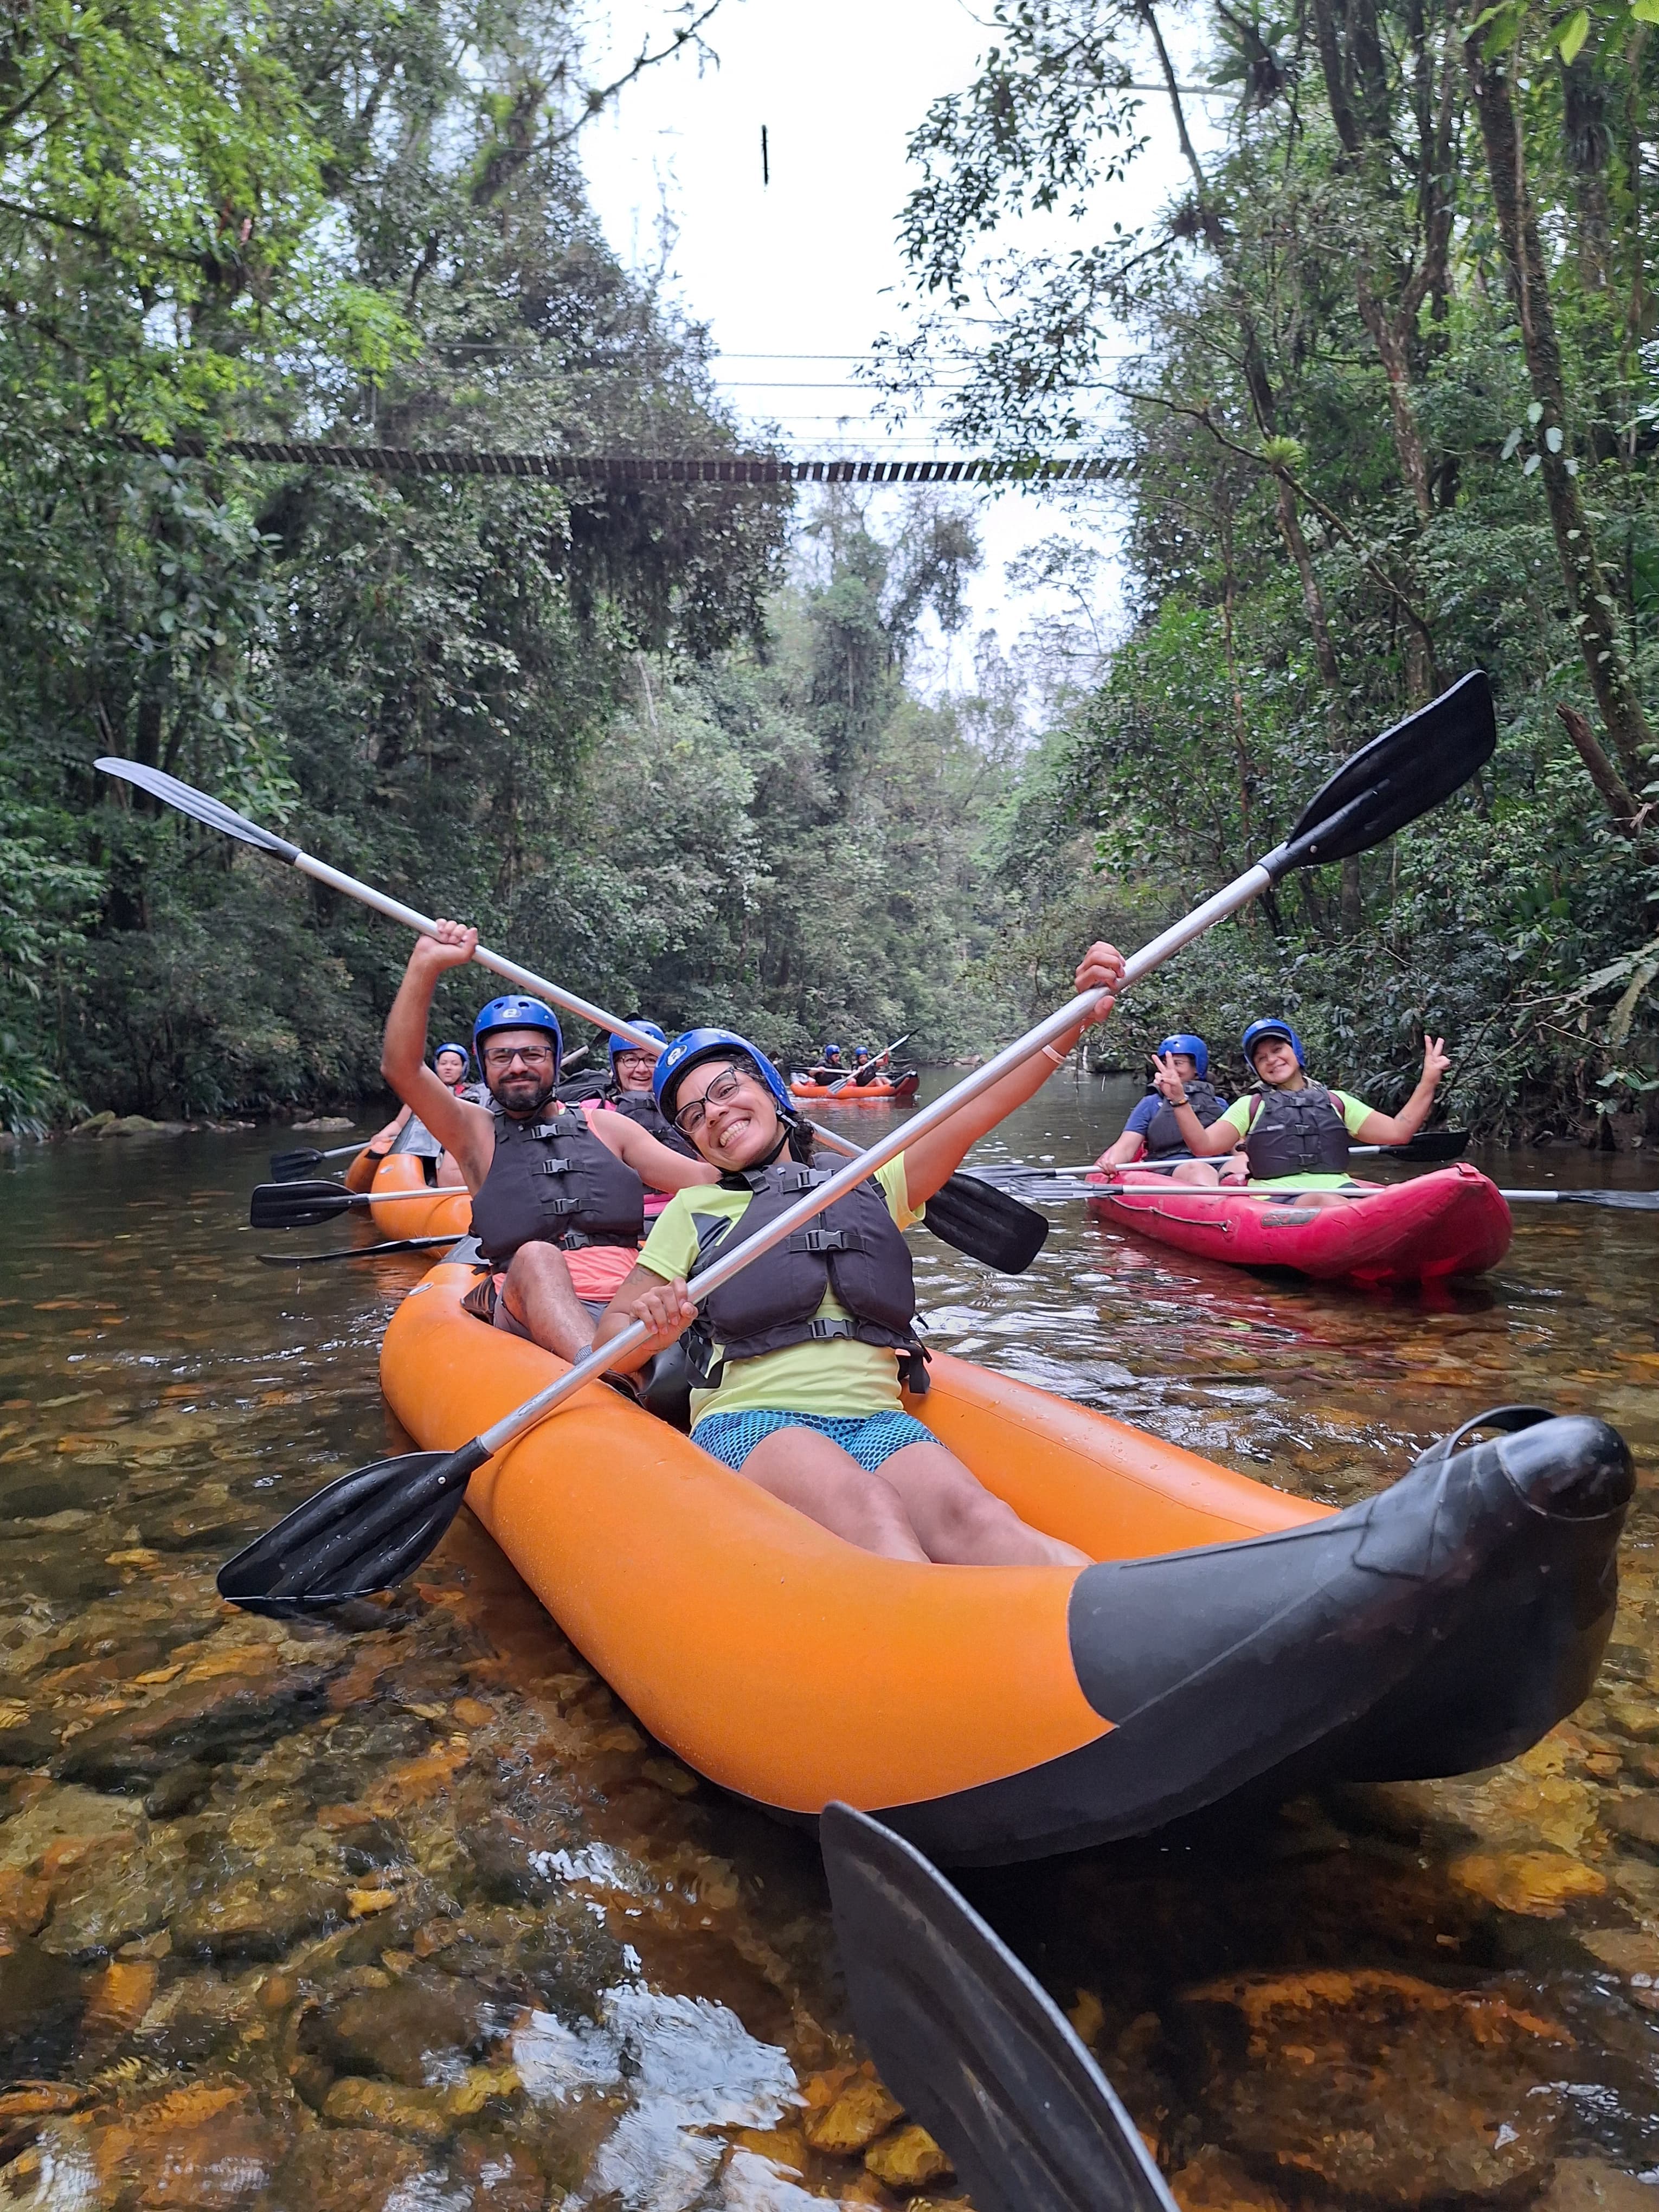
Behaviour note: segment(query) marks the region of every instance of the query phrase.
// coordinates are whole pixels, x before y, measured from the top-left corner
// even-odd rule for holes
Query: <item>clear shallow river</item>
[[[285,1133],[77,1141],[9,1155],[0,1173],[8,1267],[0,1326],[0,2206],[293,2206],[296,2212],[571,2205],[784,2212],[811,2201],[939,2206],[960,2195],[881,2094],[848,2031],[811,1845],[717,1797],[643,1738],[465,1518],[410,1590],[356,1626],[291,1629],[231,1613],[211,1589],[217,1562],[331,1474],[399,1445],[375,1378],[379,1335],[418,1259],[295,1270],[258,1266],[255,1251],[368,1240],[341,1224],[285,1240],[246,1228],[246,1194]],[[1239,1273],[1140,1245],[1067,1205],[1029,1276],[1000,1279],[918,1235],[918,1279],[936,1341],[1306,1495],[1344,1504],[1395,1476],[1431,1438],[1490,1404],[1522,1400],[1601,1413],[1630,1439],[1642,1482],[1626,1543],[1620,1619],[1597,1696],[1525,1760],[1484,1777],[1297,1801],[1274,1820],[965,1881],[1091,2041],[1192,2211],[1486,2203],[1659,2208],[1659,1655],[1653,1587],[1659,1362],[1651,1294],[1659,1218],[1567,1207],[1522,1212],[1509,1257],[1485,1284],[1429,1298],[1382,1297]],[[1057,1079],[985,1154],[1080,1162],[1116,1131],[1133,1091]],[[1481,1160],[1502,1183],[1653,1182],[1651,1166],[1561,1151]],[[849,1130],[887,1126],[877,1108],[841,1111]]]

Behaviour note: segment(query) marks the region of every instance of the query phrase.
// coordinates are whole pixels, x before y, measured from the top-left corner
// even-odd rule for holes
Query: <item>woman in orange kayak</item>
[[[796,1118],[784,1080],[763,1054],[733,1031],[707,1028],[677,1037],[657,1064],[657,1102],[720,1177],[713,1187],[681,1189],[666,1207],[594,1333],[596,1348],[640,1319],[652,1334],[618,1364],[630,1372],[691,1330],[693,1443],[848,1541],[888,1558],[966,1564],[1081,1565],[1084,1554],[1024,1522],[902,1406],[901,1383],[916,1396],[927,1390],[926,1357],[915,1335],[915,1292],[903,1231],[917,1220],[976,1140],[1036,1092],[1082,1035],[1078,1031],[1042,1048],[798,1233],[713,1292],[700,1316],[686,1286],[716,1255],[770,1221],[828,1176],[811,1165],[811,1133]],[[1076,973],[1079,993],[1115,989],[1124,963],[1112,947],[1095,945]]]

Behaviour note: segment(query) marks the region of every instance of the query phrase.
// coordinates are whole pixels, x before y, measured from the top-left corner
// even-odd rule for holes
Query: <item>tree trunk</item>
[[[1567,703],[1558,703],[1556,711],[1620,834],[1634,842],[1638,835],[1638,804],[1620,775],[1583,713]]]
[[[1327,694],[1327,714],[1333,757],[1340,762],[1347,753],[1346,720],[1340,696],[1340,672],[1330,632],[1325,603],[1300,520],[1294,489],[1285,476],[1279,474],[1275,477],[1276,512],[1280,532],[1298,574],[1304,606],[1314,641],[1316,659]],[[1340,862],[1340,926],[1345,935],[1356,935],[1363,921],[1358,856],[1351,856]]]
[[[1645,763],[1654,743],[1615,623],[1613,598],[1597,556],[1591,526],[1565,451],[1566,414],[1564,372],[1536,218],[1530,198],[1511,83],[1502,61],[1484,59],[1478,35],[1466,42],[1465,55],[1480,125],[1492,192],[1534,398],[1541,411],[1535,429],[1536,452],[1572,620],[1594,696],[1626,782],[1638,788],[1649,777]]]
[[[1606,172],[1611,152],[1611,137],[1606,118],[1606,96],[1594,70],[1593,43],[1562,69],[1564,152],[1574,182],[1577,216],[1577,259],[1580,279],[1587,290],[1600,291],[1607,287],[1611,252],[1612,221]]]

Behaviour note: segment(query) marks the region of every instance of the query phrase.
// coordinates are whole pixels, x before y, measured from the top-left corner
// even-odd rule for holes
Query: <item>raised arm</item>
[[[380,1068],[390,1086],[457,1159],[470,1188],[476,1193],[487,1176],[494,1152],[494,1120],[486,1109],[456,1097],[424,1062],[432,999],[439,978],[447,970],[468,963],[477,943],[477,932],[447,920],[439,921],[437,938],[418,937],[388,1018],[383,1043]]]
[[[1098,1012],[1057,1040],[1053,1048],[1039,1048],[989,1090],[964,1106],[904,1152],[907,1196],[911,1206],[919,1206],[944,1186],[972,1146],[1017,1107],[1033,1097],[1069,1051],[1075,1048],[1086,1027],[1105,1018],[1112,1005],[1109,999]],[[1098,943],[1090,948],[1075,974],[1077,994],[1099,990],[1114,991],[1121,980],[1124,963],[1115,948]]]
[[[1440,1080],[1450,1064],[1442,1039],[1425,1036],[1422,1072],[1410,1098],[1398,1114],[1391,1116],[1372,1110],[1359,1126],[1357,1140],[1365,1144],[1402,1144],[1417,1135],[1431,1109]]]
[[[1224,1117],[1206,1128],[1188,1101],[1183,1080],[1170,1055],[1155,1059],[1155,1084],[1164,1099],[1172,1106],[1182,1141],[1194,1158],[1215,1158],[1236,1150],[1243,1140],[1237,1129]]]
[[[671,1191],[718,1182],[719,1171],[706,1163],[673,1151],[628,1117],[591,1107],[586,1109],[589,1127],[653,1189]]]

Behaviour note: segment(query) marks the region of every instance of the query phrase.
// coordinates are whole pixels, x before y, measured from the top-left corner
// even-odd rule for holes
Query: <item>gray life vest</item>
[[[910,1252],[878,1185],[867,1181],[710,1295],[687,1338],[688,1350],[702,1388],[716,1382],[726,1361],[752,1358],[797,1344],[848,1338],[898,1353],[903,1385],[913,1395],[926,1393],[926,1354],[915,1334],[915,1295]],[[746,1188],[754,1194],[739,1220],[693,1214],[700,1246],[691,1279],[731,1248],[756,1234],[830,1176],[829,1173],[787,1160],[720,1179],[725,1188]],[[846,1309],[843,1316],[819,1316],[827,1293]],[[718,1365],[713,1348],[723,1347]]]
[[[616,1111],[630,1119],[667,1148],[693,1159],[700,1157],[687,1139],[676,1129],[649,1094],[616,1091],[606,1093],[601,1102],[607,1109]]]
[[[1251,1178],[1261,1182],[1298,1173],[1345,1171],[1349,1164],[1350,1140],[1341,1112],[1323,1085],[1310,1082],[1296,1091],[1257,1090],[1250,1095],[1261,1102],[1244,1140]]]
[[[389,1147],[391,1155],[410,1155],[429,1160],[436,1160],[441,1156],[443,1146],[411,1110],[409,1118]]]
[[[487,1179],[472,1200],[472,1228],[485,1257],[496,1267],[505,1267],[522,1244],[544,1241],[568,1250],[593,1245],[637,1247],[643,1232],[644,1188],[639,1176],[592,1132],[581,1110],[558,1112],[550,1121],[518,1121],[495,1109],[495,1147]]]
[[[1192,1156],[1182,1134],[1174,1108],[1164,1099],[1142,1134],[1146,1158],[1150,1160],[1186,1159]],[[1226,1107],[1206,1079],[1195,1078],[1185,1083],[1186,1098],[1203,1127],[1209,1127],[1220,1119]]]

